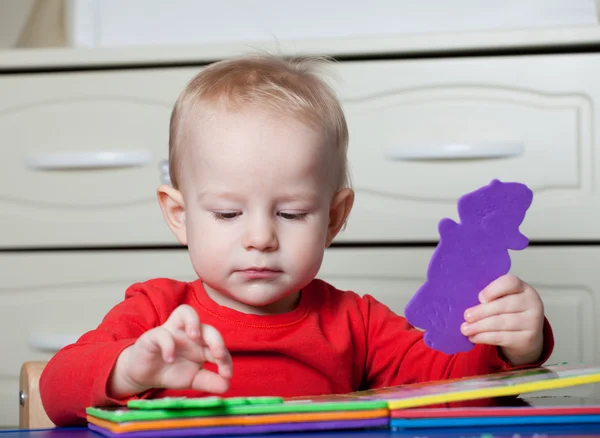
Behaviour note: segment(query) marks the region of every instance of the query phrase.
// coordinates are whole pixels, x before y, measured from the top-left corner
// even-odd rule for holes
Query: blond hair
[[[336,160],[336,169],[332,169],[335,184],[338,189],[350,186],[349,174],[347,161],[348,129],[343,111],[334,91],[321,79],[317,76],[317,68],[328,63],[326,58],[304,58],[286,59],[274,55],[262,54],[255,54],[223,60],[209,65],[193,78],[181,92],[173,108],[170,123],[169,154],[169,169],[172,187],[178,188],[178,176],[182,170],[181,148],[189,129],[187,119],[197,114],[197,107],[206,103],[223,104],[229,109],[235,110],[246,107],[257,106],[265,110],[299,119],[323,132],[327,147],[334,148]]]

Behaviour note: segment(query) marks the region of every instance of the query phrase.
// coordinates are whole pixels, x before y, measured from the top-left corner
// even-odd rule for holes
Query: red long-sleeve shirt
[[[188,304],[196,310],[202,323],[212,325],[220,331],[233,358],[233,375],[227,396],[264,395],[291,396],[342,393],[363,389],[475,375],[507,370],[511,367],[499,356],[497,347],[479,345],[467,353],[448,355],[430,349],[423,342],[422,333],[368,294],[362,297],[352,292],[341,291],[320,280],[315,280],[302,290],[300,301],[296,309],[286,314],[264,316],[244,314],[217,304],[208,297],[200,281],[189,283],[166,279],[156,279],[132,285],[126,292],[126,299],[111,310],[97,328],[83,335],[77,342],[62,349],[49,361],[41,377],[40,388],[44,409],[57,426],[85,424],[85,407],[123,403],[127,400],[117,400],[107,396],[107,385],[110,373],[121,351],[132,344],[146,331],[163,324],[178,305]],[[175,396],[201,396],[205,394],[190,390],[154,389],[139,395],[144,398]],[[546,320],[544,332],[545,345],[541,361],[530,366],[541,365],[551,354],[554,344],[551,328]]]

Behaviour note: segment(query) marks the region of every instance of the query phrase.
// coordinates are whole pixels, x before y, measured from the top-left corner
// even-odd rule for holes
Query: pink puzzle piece
[[[440,240],[429,263],[426,281],[415,294],[405,308],[405,316],[411,325],[425,330],[424,341],[429,347],[448,354],[469,351],[474,345],[460,331],[466,309],[479,304],[478,293],[495,279],[509,272],[511,262],[508,250],[522,250],[528,246],[529,240],[518,230],[533,199],[533,192],[524,184],[512,182],[504,183],[494,179],[490,184],[461,197],[458,202],[459,224],[448,218],[441,219],[438,226]]]

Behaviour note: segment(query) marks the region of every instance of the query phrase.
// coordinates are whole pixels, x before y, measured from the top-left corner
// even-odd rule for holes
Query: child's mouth
[[[280,275],[282,271],[275,269],[259,267],[251,267],[246,269],[235,271],[246,278],[251,279],[270,279]]]

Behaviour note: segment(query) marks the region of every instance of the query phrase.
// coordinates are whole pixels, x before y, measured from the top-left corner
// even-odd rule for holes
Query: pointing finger
[[[145,333],[140,339],[141,345],[150,352],[155,354],[160,353],[163,360],[167,363],[173,362],[175,353],[175,342],[171,333],[167,330],[161,327],[158,327]]]
[[[219,374],[225,377],[231,377],[232,371],[232,361],[231,356],[225,345],[225,343],[220,333],[212,326],[204,324],[200,327],[202,332],[201,336],[204,342],[207,346],[210,353],[210,357],[207,353],[207,359],[218,365]]]

